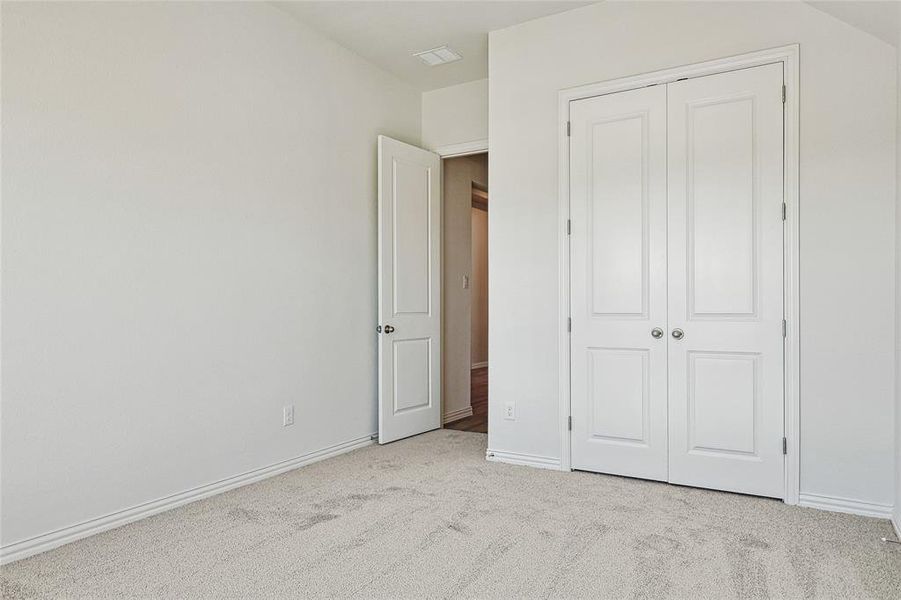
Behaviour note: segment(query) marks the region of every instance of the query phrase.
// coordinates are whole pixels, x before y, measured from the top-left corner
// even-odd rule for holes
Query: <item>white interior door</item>
[[[571,136],[571,315],[572,319],[571,360],[572,462],[573,468],[662,480],[667,480],[666,265],[666,91],[663,85],[576,101],[570,104]]]
[[[668,87],[669,318],[669,476],[670,482],[782,498],[784,494],[783,311],[783,69],[781,63],[671,83]]]
[[[386,443],[440,427],[440,348],[440,232],[440,159],[438,155],[384,136],[378,136],[378,241],[379,383],[379,443]]]

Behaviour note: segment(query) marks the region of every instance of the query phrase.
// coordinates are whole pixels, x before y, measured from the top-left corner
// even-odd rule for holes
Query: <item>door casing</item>
[[[784,200],[786,205],[786,217],[783,254],[784,268],[784,305],[787,322],[784,359],[785,436],[787,440],[787,452],[785,456],[785,504],[799,504],[800,442],[799,321],[799,134],[799,44],[776,48],[565,89],[558,93],[559,132],[558,137],[558,270],[559,392],[559,426],[561,433],[561,470],[572,470],[570,419],[571,411],[571,353],[569,327],[570,311],[570,239],[569,235],[570,203],[569,177],[570,165],[568,129],[570,102],[577,100],[676,81],[685,78],[694,78],[768,64],[782,63],[786,92],[783,119]]]

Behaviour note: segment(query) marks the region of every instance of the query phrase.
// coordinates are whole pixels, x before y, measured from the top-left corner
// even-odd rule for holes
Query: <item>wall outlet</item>
[[[468,275],[463,275],[463,289],[469,289],[470,285],[470,279]]]
[[[283,407],[283,426],[290,426],[294,424],[294,405],[288,405]]]
[[[504,406],[504,419],[509,420],[515,420],[515,402],[506,402]]]

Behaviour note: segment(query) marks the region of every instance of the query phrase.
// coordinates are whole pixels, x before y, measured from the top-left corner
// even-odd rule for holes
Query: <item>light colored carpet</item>
[[[486,435],[442,430],[385,446],[366,448],[137,522],[2,568],[3,598],[249,598],[334,597],[401,598],[461,597],[480,598],[901,598],[901,552],[878,541],[892,532],[889,522],[787,506],[776,501],[586,473],[564,473],[485,462]]]

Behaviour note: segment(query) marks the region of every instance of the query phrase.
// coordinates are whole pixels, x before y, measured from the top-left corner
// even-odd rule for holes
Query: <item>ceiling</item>
[[[501,0],[367,1],[304,0],[272,2],[285,11],[371,62],[392,73],[421,91],[430,90],[488,77],[488,32],[594,3],[590,1],[546,0]],[[896,0],[809,0],[807,4],[898,47],[901,24],[901,3]],[[463,60],[434,67],[428,67],[411,54],[446,44],[463,56]]]
[[[593,3],[589,1],[445,1],[319,1],[273,2],[279,7],[344,46],[423,91],[439,88],[488,77],[488,32]],[[428,67],[411,54],[446,44],[463,56],[463,60],[434,67]]]
[[[896,0],[871,0],[867,1],[833,0],[826,1],[818,0],[808,0],[808,4],[841,20],[855,27],[871,34],[898,48],[901,33],[901,3]]]

